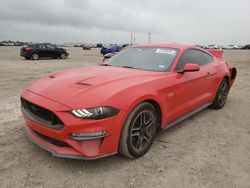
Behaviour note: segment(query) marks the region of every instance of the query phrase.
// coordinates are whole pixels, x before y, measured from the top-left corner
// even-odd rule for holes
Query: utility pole
[[[131,33],[131,37],[130,42],[131,46],[133,43],[133,33]]]
[[[151,33],[149,31],[148,40],[149,45],[151,42]]]

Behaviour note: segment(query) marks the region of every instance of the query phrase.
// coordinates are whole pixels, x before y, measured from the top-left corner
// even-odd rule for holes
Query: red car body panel
[[[147,71],[114,67],[96,66],[66,70],[50,74],[32,84],[22,93],[21,98],[52,112],[63,122],[64,126],[62,130],[55,130],[35,122],[30,119],[23,113],[24,118],[26,123],[23,128],[28,137],[35,143],[49,151],[55,156],[64,157],[89,159],[93,159],[117,153],[118,152],[120,135],[124,124],[128,115],[135,106],[144,101],[152,101],[158,105],[161,113],[161,128],[164,128],[179,118],[192,111],[206,104],[212,103],[222,79],[227,77],[230,89],[237,73],[235,68],[229,67],[227,63],[218,57],[222,55],[212,55],[216,52],[206,52],[213,56],[213,62],[203,66],[200,66],[200,70],[194,73],[188,72],[181,74],[175,71],[175,67],[184,51],[191,48],[205,51],[194,46],[180,45],[175,44],[173,45],[153,45],[135,46],[138,47],[174,48],[180,50],[172,65],[169,72],[159,72]],[[97,120],[76,118],[70,112],[75,109],[99,107],[100,106],[111,106],[120,110],[117,115],[109,118]],[[107,137],[101,139],[97,139],[81,141],[74,140],[69,137],[73,133],[91,133],[105,131]],[[47,141],[39,136],[40,134],[44,136],[67,144],[66,146],[60,147]]]

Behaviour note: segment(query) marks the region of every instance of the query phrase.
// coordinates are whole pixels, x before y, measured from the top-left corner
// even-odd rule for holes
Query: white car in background
[[[217,45],[209,45],[208,44],[207,49],[219,49],[219,46]]]
[[[208,49],[217,49],[221,50],[225,49],[225,47],[220,45],[209,45],[205,48]]]
[[[234,50],[239,49],[239,46],[235,45],[229,45],[225,48],[229,50]]]

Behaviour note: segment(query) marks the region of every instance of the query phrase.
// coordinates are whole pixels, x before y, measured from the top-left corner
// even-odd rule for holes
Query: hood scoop
[[[79,82],[75,84],[77,84],[83,86],[92,86],[92,84]]]

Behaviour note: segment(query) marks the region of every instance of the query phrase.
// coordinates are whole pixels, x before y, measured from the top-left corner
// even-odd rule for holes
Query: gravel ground
[[[20,49],[16,47],[0,47],[0,187],[126,187],[188,187],[192,188],[209,187],[222,187],[229,188],[234,187],[250,188],[250,182],[250,76],[250,51],[226,51],[223,58],[238,68],[238,77],[229,95],[226,106],[221,110],[206,109],[165,132],[161,133],[148,153],[142,158],[135,160],[130,160],[118,155],[93,161],[73,160],[52,157],[49,153],[32,144],[23,134],[20,128],[24,122],[21,118],[19,96],[23,89],[34,81],[52,71],[75,67],[87,66],[100,63],[103,59],[98,50],[84,51],[80,48],[69,48],[71,58],[64,60],[54,59],[50,60],[28,61],[19,56]]]

